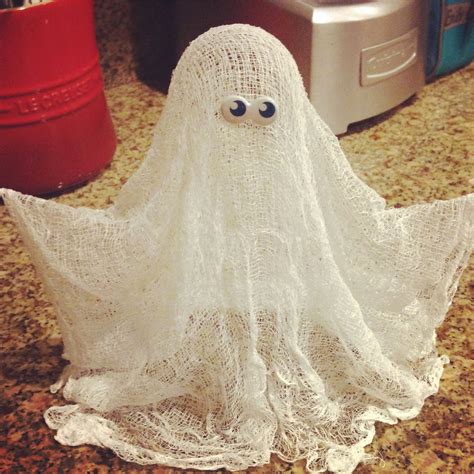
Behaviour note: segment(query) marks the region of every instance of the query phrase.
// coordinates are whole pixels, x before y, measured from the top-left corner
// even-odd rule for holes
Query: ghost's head
[[[237,24],[213,28],[193,41],[185,51],[173,75],[168,101],[170,107],[179,109],[181,115],[180,122],[185,123],[191,119],[194,123],[187,126],[201,130],[206,129],[210,139],[226,138],[233,142],[232,137],[244,137],[251,140],[259,137],[280,135],[285,140],[285,135],[297,126],[306,96],[300,74],[292,56],[279,40],[258,27]]]

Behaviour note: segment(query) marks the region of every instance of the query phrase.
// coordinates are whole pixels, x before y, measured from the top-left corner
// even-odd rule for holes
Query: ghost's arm
[[[392,209],[387,208],[384,200],[354,174],[338,143],[335,136],[324,135],[324,143],[318,142],[319,156],[315,161],[315,173],[319,173],[320,201],[331,237],[334,253],[338,258],[341,270],[358,300],[379,310],[399,311],[416,299],[437,302],[439,314],[446,310],[451,300],[461,272],[467,262],[473,246],[474,194],[455,199],[415,205],[408,208]]]
[[[114,220],[103,211],[84,208],[74,208],[51,201],[24,195],[13,191],[4,191],[4,200],[31,255],[35,267],[43,282],[49,298],[55,305],[65,344],[67,358],[77,365],[85,367],[101,366],[105,367],[116,358],[112,350],[104,353],[103,348],[105,343],[122,351],[128,350],[128,346],[136,343],[132,331],[139,331],[139,306],[137,301],[146,284],[147,267],[157,266],[156,255],[151,254],[156,246],[150,245],[148,240],[155,238],[145,221]]]
[[[139,263],[150,255],[143,255],[145,241],[152,237],[144,228],[145,222],[115,219],[102,210],[97,210],[86,208],[75,208],[52,201],[34,197],[8,190],[4,194],[4,199],[8,209],[14,220],[28,249],[38,264],[45,267],[49,271],[59,274],[73,286],[102,296],[120,294],[132,285],[138,274]]]
[[[384,273],[373,271],[383,282],[383,276],[388,275],[385,281],[386,301],[392,300],[396,310],[411,302],[415,297],[426,302],[436,302],[434,311],[444,314],[453,296],[461,273],[467,262],[473,246],[474,194],[446,201],[438,201],[420,204],[401,209],[387,209],[374,216],[372,226],[372,242],[374,261],[379,263],[378,267]]]

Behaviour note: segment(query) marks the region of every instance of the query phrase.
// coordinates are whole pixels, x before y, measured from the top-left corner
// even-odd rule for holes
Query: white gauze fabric
[[[242,24],[213,28],[190,44],[174,72],[166,105],[156,127],[153,143],[141,167],[122,188],[115,204],[104,210],[75,208],[4,189],[3,195],[55,306],[64,339],[64,357],[70,361],[64,380],[63,396],[75,404],[50,407],[44,416],[61,444],[74,445],[88,443],[113,449],[123,459],[142,464],[159,463],[183,468],[240,470],[269,462],[271,452],[288,461],[306,458],[308,472],[351,472],[365,456],[363,447],[373,440],[375,420],[391,423],[417,415],[426,397],[436,392],[446,356],[438,357],[435,346],[435,328],[443,321],[473,246],[474,195],[395,209],[387,208],[384,199],[355,176],[334,135],[318,116],[308,99],[294,59],[279,41],[259,28]],[[228,95],[242,97],[254,114],[238,123],[227,122],[220,106]],[[271,124],[258,123],[258,110],[252,105],[262,97],[272,98],[278,111]]]

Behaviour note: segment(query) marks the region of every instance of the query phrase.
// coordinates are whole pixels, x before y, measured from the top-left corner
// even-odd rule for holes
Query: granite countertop
[[[0,301],[2,362],[1,399],[0,472],[38,472],[99,473],[112,472],[155,473],[192,472],[171,468],[143,467],[122,461],[109,450],[86,446],[66,447],[57,443],[43,420],[43,413],[50,405],[65,404],[60,395],[48,392],[49,385],[55,382],[65,363],[61,358],[62,344],[53,309],[44,294],[42,285],[35,273],[29,257],[4,206],[0,206]],[[470,65],[425,87],[421,93],[394,110],[351,127],[348,133],[341,137],[341,143],[356,172],[385,198],[390,206],[406,206],[416,202],[451,198],[473,191],[474,113],[472,95],[474,66]],[[471,473],[469,450],[469,383],[472,379],[469,357],[468,320],[473,313],[467,290],[474,280],[472,263],[465,272],[446,320],[438,330],[438,352],[449,355],[451,362],[445,369],[439,392],[428,399],[420,415],[414,420],[401,422],[394,426],[377,424],[377,437],[367,450],[379,457],[375,464],[357,467],[357,474],[378,472]],[[118,135],[118,147],[112,164],[95,180],[75,190],[52,199],[75,206],[102,208],[112,203],[121,186],[140,164],[151,141],[151,134],[166,97],[137,81],[108,89],[107,96]],[[247,470],[256,473],[285,472],[304,473],[304,460],[291,465],[281,462],[273,455],[271,465]]]

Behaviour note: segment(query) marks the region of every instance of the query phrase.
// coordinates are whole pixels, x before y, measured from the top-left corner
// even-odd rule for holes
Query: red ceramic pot
[[[94,29],[92,0],[51,0],[45,3],[23,8],[0,10],[0,187],[10,188],[29,194],[46,194],[84,182],[98,174],[103,167],[111,161],[116,145],[116,137],[105,99]]]

